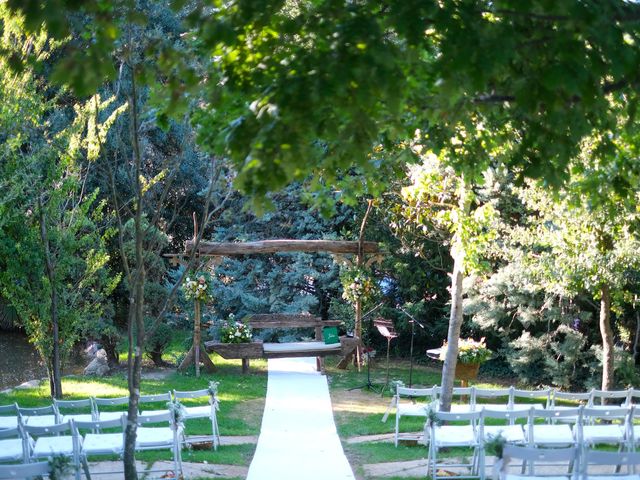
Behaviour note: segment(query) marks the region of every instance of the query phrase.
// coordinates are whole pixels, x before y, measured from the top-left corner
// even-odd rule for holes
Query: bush
[[[146,340],[144,348],[146,356],[151,359],[156,367],[165,366],[167,363],[162,360],[162,356],[171,342],[173,335],[173,329],[168,325],[162,322]],[[148,322],[148,325],[150,329],[150,323]]]

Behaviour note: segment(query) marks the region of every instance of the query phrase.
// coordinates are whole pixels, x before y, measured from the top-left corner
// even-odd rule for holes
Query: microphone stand
[[[418,321],[400,305],[398,305],[397,308],[398,309],[410,318],[411,328],[410,356],[409,386],[410,389],[412,386],[413,356],[413,354],[415,331],[415,324],[416,324],[425,331],[426,327]]]
[[[362,389],[366,388],[368,390],[375,390],[376,386],[371,382],[370,371],[370,367],[371,359],[368,355],[367,362],[367,382],[363,385],[358,386],[347,389],[350,391],[357,389]],[[362,316],[362,320],[368,316],[380,308],[384,303],[383,301],[376,306],[367,312]]]

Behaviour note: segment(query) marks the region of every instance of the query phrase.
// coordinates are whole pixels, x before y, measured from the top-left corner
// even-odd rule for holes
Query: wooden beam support
[[[237,243],[226,242],[222,243],[201,241],[197,251],[200,255],[219,256],[227,256],[301,251],[306,252],[325,252],[337,254],[359,254],[359,241],[323,240],[305,240],[283,239],[281,240],[271,240]],[[378,254],[380,250],[376,242],[362,242],[362,253],[369,254]],[[190,253],[193,248],[194,242],[190,240],[185,243],[185,252]]]

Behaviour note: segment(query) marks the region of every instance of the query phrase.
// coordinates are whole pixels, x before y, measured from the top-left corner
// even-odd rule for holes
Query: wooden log
[[[295,314],[290,315],[284,314],[260,314],[251,316],[247,319],[247,323],[253,328],[259,329],[264,328],[311,328],[329,326],[339,326],[342,322],[338,320],[323,320],[318,317],[314,317],[309,315]]]
[[[273,253],[302,251],[307,252],[325,252],[339,254],[359,254],[359,242],[355,241],[329,240],[305,240],[283,239],[281,240],[269,240],[239,243],[223,242],[200,242],[198,249],[199,255],[222,256]],[[381,253],[377,242],[362,242],[362,254],[372,254]],[[185,244],[185,252],[190,253],[194,246],[193,240],[188,240]]]
[[[223,343],[212,341],[210,341],[205,343],[205,348],[207,352],[214,352],[226,359],[239,359],[264,358],[264,353],[262,341],[255,341],[248,343]]]

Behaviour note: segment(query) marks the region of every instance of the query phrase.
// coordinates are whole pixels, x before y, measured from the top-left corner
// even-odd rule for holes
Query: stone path
[[[261,430],[256,451],[248,473],[247,480],[354,480],[354,475],[342,449],[333,418],[331,403],[326,377],[315,371],[316,358],[297,358],[293,359],[268,359],[268,383],[265,407]]]

